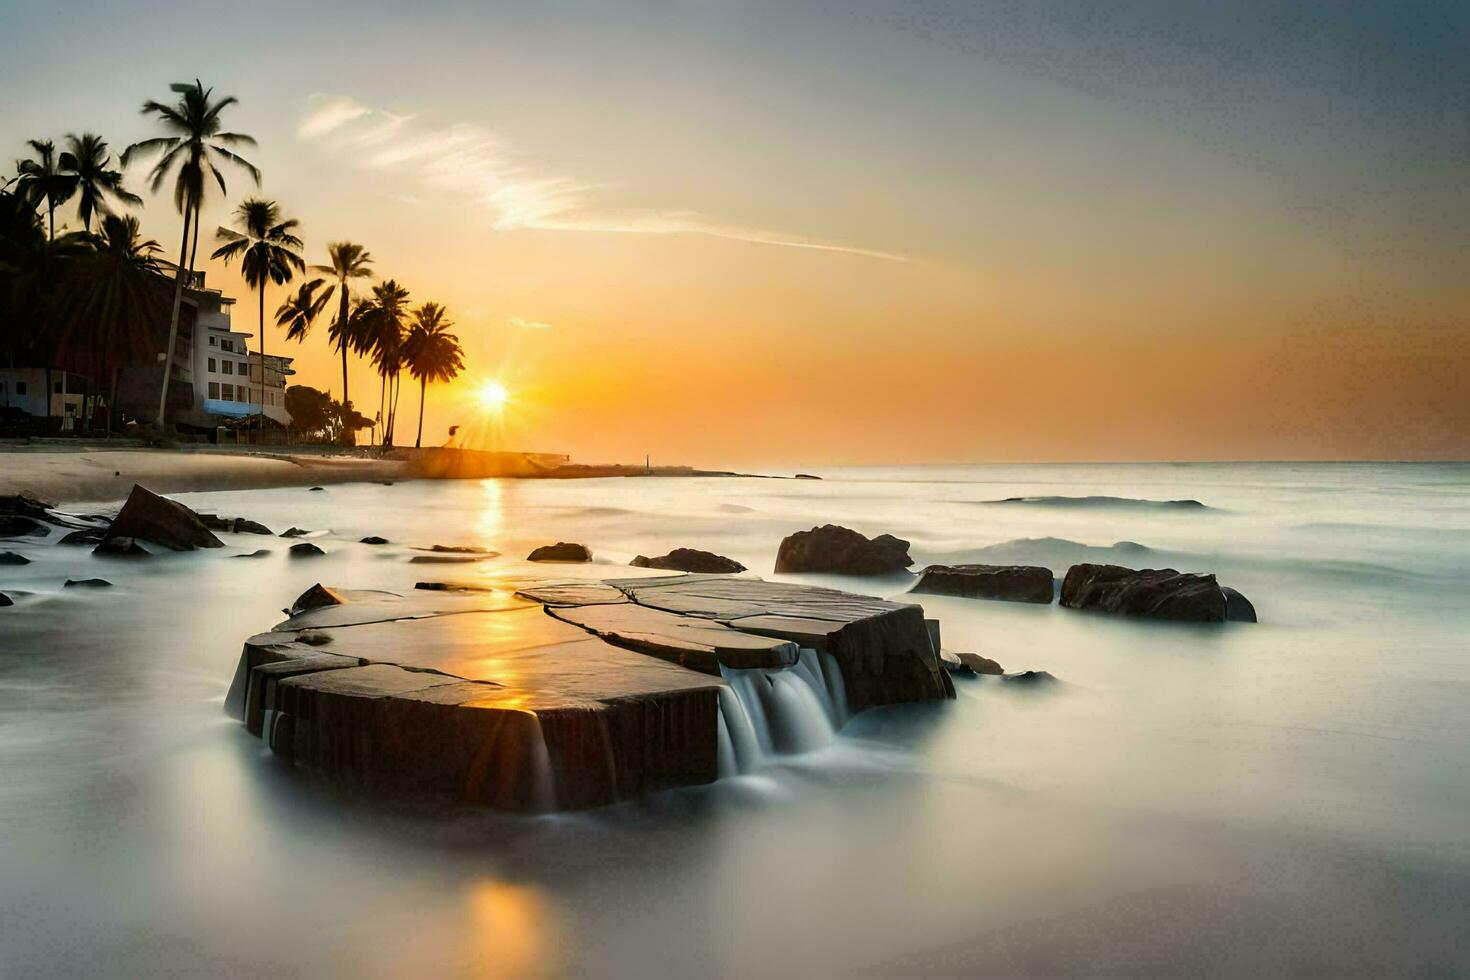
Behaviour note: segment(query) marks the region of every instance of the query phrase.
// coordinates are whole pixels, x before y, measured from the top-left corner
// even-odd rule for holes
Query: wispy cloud
[[[353,158],[369,169],[410,176],[428,188],[451,192],[474,202],[485,211],[496,230],[532,229],[600,233],[660,235],[700,235],[764,245],[827,251],[904,262],[908,258],[889,252],[720,221],[694,211],[633,210],[610,208],[598,202],[607,189],[529,162],[488,129],[472,124],[439,125],[369,107],[347,96],[317,93],[310,96],[297,126],[298,139],[354,149]],[[546,327],[542,324],[522,323],[531,327]]]
[[[517,316],[511,316],[508,322],[513,326],[525,329],[545,330],[550,329],[551,324],[544,322],[528,320]]]

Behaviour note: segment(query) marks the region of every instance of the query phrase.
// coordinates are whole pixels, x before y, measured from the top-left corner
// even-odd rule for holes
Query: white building
[[[292,358],[271,354],[264,357],[263,372],[260,351],[251,352],[248,343],[253,334],[232,329],[231,314],[235,300],[205,286],[203,273],[196,273],[195,288],[188,289],[185,296],[196,311],[190,370],[196,414],[237,418],[261,413],[284,426],[290,423],[284,396],[287,377],[293,375]]]
[[[0,367],[0,408],[14,408],[36,417],[49,415],[62,419],[62,431],[71,431],[76,422],[90,410],[90,380],[84,376],[56,368],[49,373],[51,390],[49,412],[47,402],[47,369],[34,367]]]

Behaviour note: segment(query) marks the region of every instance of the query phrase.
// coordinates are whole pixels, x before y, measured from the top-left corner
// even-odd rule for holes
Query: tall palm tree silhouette
[[[447,330],[454,325],[447,318],[445,309],[437,303],[426,303],[414,312],[413,319],[403,346],[403,358],[412,377],[420,381],[421,395],[415,449],[421,445],[426,388],[429,382],[447,382],[456,377],[463,366],[461,348],[456,336]]]
[[[123,173],[111,167],[111,155],[106,141],[94,133],[84,133],[80,136],[71,133],[67,138],[67,150],[60,155],[60,169],[72,179],[78,202],[78,215],[82,221],[85,232],[90,233],[94,214],[108,215],[111,211],[108,201],[109,197],[129,206],[142,206],[142,198],[123,187]]]
[[[29,140],[27,144],[35,154],[35,158],[17,161],[17,191],[34,207],[45,203],[48,216],[48,237],[55,239],[54,215],[56,207],[68,200],[77,188],[75,176],[65,172],[52,140]]]
[[[299,252],[303,242],[293,231],[300,225],[296,219],[283,220],[276,202],[250,197],[236,208],[237,230],[222,227],[217,230],[216,238],[224,243],[213,252],[211,257],[222,259],[228,264],[238,257],[247,284],[258,292],[258,319],[260,334],[260,424],[263,429],[266,386],[265,348],[266,344],[265,305],[266,287],[271,283],[282,285],[289,283],[297,272],[305,270],[305,263]]]
[[[227,193],[226,181],[218,165],[226,162],[247,172],[259,186],[260,170],[234,152],[232,147],[254,145],[254,139],[245,134],[222,131],[221,116],[223,110],[239,101],[231,96],[212,100],[212,90],[197,80],[193,83],[174,83],[169,87],[178,97],[173,106],[150,100],[143,104],[142,114],[156,116],[168,135],[132,143],[120,157],[125,167],[136,156],[156,154],[162,155],[150,173],[150,189],[156,193],[171,173],[175,174],[173,194],[174,204],[184,218],[182,237],[156,423],[162,428],[177,337],[179,315],[186,279],[192,279],[194,266],[189,247],[191,226],[197,253],[199,214],[206,195],[207,178],[212,177],[222,193]]]
[[[336,346],[341,356],[343,387],[342,403],[345,417],[350,417],[350,401],[348,389],[347,354],[352,339],[349,314],[351,309],[350,288],[352,280],[372,277],[372,258],[363,246],[349,242],[333,242],[328,245],[328,264],[311,266],[312,271],[325,273],[332,280],[323,297],[323,303],[330,298],[334,291],[339,291],[339,309],[338,316],[329,333],[329,338]]]

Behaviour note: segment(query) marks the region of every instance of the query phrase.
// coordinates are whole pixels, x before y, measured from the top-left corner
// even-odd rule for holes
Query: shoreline
[[[617,477],[730,477],[773,478],[760,475],[676,466],[646,467],[629,464],[572,464],[564,458],[530,453],[492,452],[438,448],[427,450],[393,449],[387,457],[352,452],[314,451],[312,447],[209,448],[163,448],[76,445],[0,446],[0,496],[23,494],[58,505],[121,502],[136,482],[157,493],[247,490],[376,481],[506,478],[531,479],[579,479]]]

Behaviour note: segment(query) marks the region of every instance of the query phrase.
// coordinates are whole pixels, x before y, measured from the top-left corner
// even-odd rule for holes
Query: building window
[[[217,346],[218,340],[215,336],[211,335],[208,339],[211,347]]]
[[[24,381],[17,381],[15,384],[15,391],[17,396],[26,396],[28,393],[28,383]]]
[[[57,381],[53,383],[53,390],[55,394],[63,394],[63,385],[61,381]]]
[[[220,399],[220,386],[218,382],[212,381],[208,383],[208,398],[215,400]]]
[[[217,363],[215,358],[210,357],[207,362],[208,371],[212,373],[217,372]]]
[[[222,373],[228,375],[233,375],[234,371],[234,362],[230,360],[226,359],[221,362],[222,369]]]
[[[222,401],[234,401],[234,384],[226,383],[222,385],[221,394]]]

